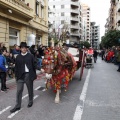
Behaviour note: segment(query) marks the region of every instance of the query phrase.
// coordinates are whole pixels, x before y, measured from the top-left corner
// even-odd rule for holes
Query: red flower
[[[51,60],[51,57],[49,55],[48,60]]]

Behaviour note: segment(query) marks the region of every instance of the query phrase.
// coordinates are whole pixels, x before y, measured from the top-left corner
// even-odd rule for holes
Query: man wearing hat
[[[31,107],[32,107],[33,103],[33,82],[36,78],[36,72],[34,60],[34,56],[31,54],[27,52],[27,50],[28,46],[27,46],[26,42],[21,42],[20,46],[21,52],[21,54],[16,57],[15,69],[15,73],[17,84],[17,90],[16,103],[15,107],[11,110],[10,111],[11,113],[16,112],[16,111],[21,109],[22,95],[24,87],[24,83],[26,84],[28,91],[29,97],[28,108]]]

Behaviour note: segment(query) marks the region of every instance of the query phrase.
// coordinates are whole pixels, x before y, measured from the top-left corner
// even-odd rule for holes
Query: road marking
[[[35,95],[33,99],[35,100],[35,99],[39,97],[39,95]]]
[[[1,111],[0,110],[0,115],[6,111],[10,108],[12,107],[10,106],[7,107]]]
[[[45,89],[41,90],[44,92],[47,90]]]
[[[1,111],[0,110],[0,115],[5,112],[10,108],[12,107],[10,106],[7,107]],[[22,97],[22,99],[26,98],[28,95],[27,93],[26,95]]]
[[[8,118],[12,119],[10,118],[12,118],[18,113],[22,110],[23,110],[23,108],[15,112],[8,116]],[[33,99],[35,100],[35,99],[39,97],[39,95],[35,95]]]
[[[13,117],[23,109],[23,108],[15,112],[8,116],[8,118],[12,119],[11,118]]]
[[[83,88],[82,92],[79,98],[80,102],[79,100],[79,103],[76,108],[74,115],[73,120],[81,120],[83,112],[85,99],[86,99],[86,95],[88,87],[90,77],[91,69],[89,69],[85,82]]]
[[[27,93],[26,95],[22,97],[22,99],[26,98],[28,95]]]
[[[41,86],[38,86],[38,87],[33,90],[37,90],[41,88]]]

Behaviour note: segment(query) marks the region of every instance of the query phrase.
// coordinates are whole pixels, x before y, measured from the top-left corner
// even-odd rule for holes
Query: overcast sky
[[[103,36],[105,31],[105,26],[104,28],[106,21],[106,20],[108,16],[108,12],[110,7],[110,0],[81,0],[82,4],[83,3],[89,4],[87,5],[90,6],[91,10],[91,21],[96,22],[96,25],[100,25],[100,36]]]

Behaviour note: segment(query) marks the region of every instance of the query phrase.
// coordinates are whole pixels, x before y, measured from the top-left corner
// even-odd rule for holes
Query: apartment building
[[[109,24],[110,30],[112,30],[116,28],[116,0],[111,0],[111,6],[109,11],[109,15],[110,19]]]
[[[115,13],[116,24],[115,25],[115,29],[120,30],[120,1],[118,0],[115,1],[116,6]]]
[[[34,45],[35,44],[42,44],[47,45],[48,43],[48,4],[47,0],[0,0],[0,42],[4,42],[7,48],[11,47],[15,44],[19,44],[21,41],[25,41],[28,42],[28,38],[32,35],[36,37]]]
[[[85,40],[89,42],[90,43],[91,43],[90,39],[91,41],[90,36],[90,7],[88,5],[84,4],[82,4],[82,9],[83,17],[85,24],[85,30],[86,28],[85,32],[86,30],[85,36]]]
[[[109,21],[110,23],[110,18],[109,16],[106,20],[105,29],[105,33],[106,33],[110,30],[110,26]]]
[[[83,28],[84,30],[83,25],[83,20],[82,7],[81,3],[79,3],[80,5],[79,4],[80,8],[80,14],[79,18],[80,22],[79,20],[80,32],[79,30],[80,36],[80,41],[84,41],[84,34],[83,36],[84,33]]]
[[[67,27],[66,29],[69,33],[69,39],[71,43],[78,42],[79,42],[81,38],[82,30],[80,29],[82,25],[81,24],[82,19],[81,18],[80,4],[79,0],[49,0],[49,7],[51,12],[50,12],[49,16],[49,20],[52,25],[53,23],[53,26],[58,34],[61,34],[59,30],[60,30],[60,26],[63,25],[63,26],[66,25]]]
[[[98,49],[99,48],[100,38],[100,26],[95,25],[96,23],[95,22],[91,22],[90,27],[91,25],[91,44],[92,48],[94,48]]]
[[[87,37],[87,27],[86,29],[87,25],[86,27],[86,22],[84,18],[81,20],[83,20],[82,23],[82,27],[83,35],[82,33],[83,37],[83,41],[86,41]]]
[[[120,10],[119,9],[120,5],[120,1],[118,0],[111,0],[110,2],[110,6],[108,18],[106,20],[105,28],[105,32],[108,32],[106,31],[117,29],[117,30],[120,29],[119,27],[120,25],[120,20],[119,22],[120,16]]]

